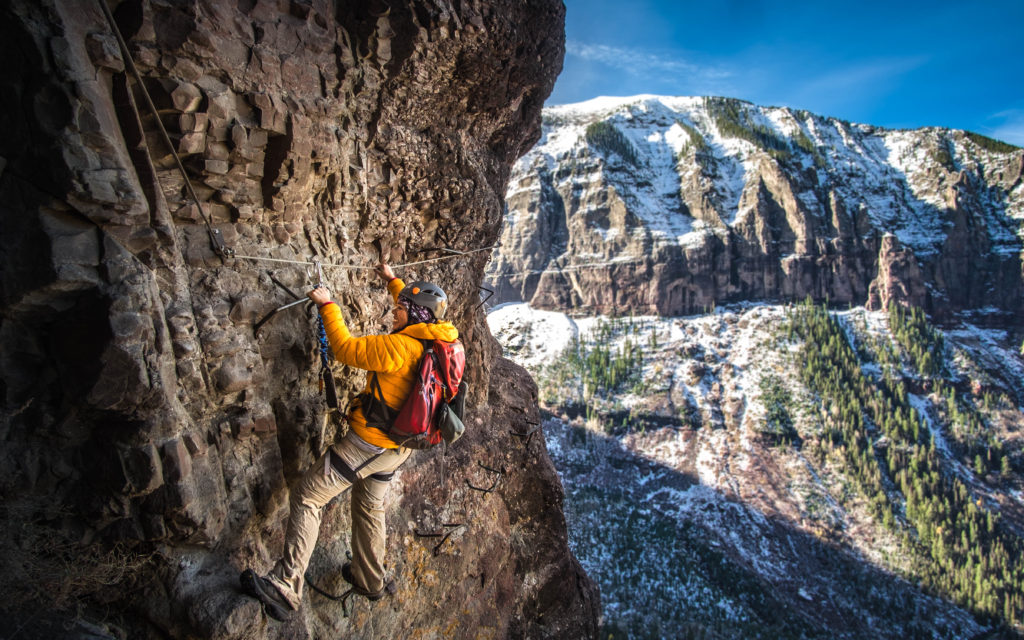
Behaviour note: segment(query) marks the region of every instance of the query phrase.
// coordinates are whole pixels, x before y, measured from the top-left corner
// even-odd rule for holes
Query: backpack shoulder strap
[[[369,385],[369,390],[358,396],[364,417],[368,426],[386,429],[398,414],[384,402],[382,390],[378,378],[377,372],[372,372]]]
[[[434,367],[437,368],[439,363],[435,347],[435,340],[431,339],[420,339],[420,341],[424,347],[424,351],[419,364],[420,369],[423,365],[423,358],[429,357],[433,359]]]
[[[370,392],[375,400],[384,403],[383,393],[378,378],[378,374],[375,370],[371,375],[370,382]]]
[[[393,409],[385,402],[377,371],[371,372],[368,391],[360,394],[364,417],[368,425],[383,428],[387,428],[394,420],[400,410]],[[429,354],[436,359],[433,349],[433,340],[416,338],[424,347],[424,351],[417,365],[418,369],[422,364],[422,358]]]

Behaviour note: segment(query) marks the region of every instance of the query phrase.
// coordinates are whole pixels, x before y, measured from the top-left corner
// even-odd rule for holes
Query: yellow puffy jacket
[[[336,360],[344,364],[377,373],[383,399],[388,406],[396,410],[400,408],[411,391],[424,349],[421,339],[452,341],[458,338],[458,330],[449,322],[410,324],[397,333],[356,337],[350,333],[337,304],[329,303],[320,308],[328,340]],[[351,427],[362,439],[371,444],[387,448],[398,448],[380,429],[367,426],[360,406],[355,406],[350,412],[348,418]],[[388,290],[396,301],[405,284],[401,279],[395,278],[388,283]],[[370,392],[369,374],[365,392]]]

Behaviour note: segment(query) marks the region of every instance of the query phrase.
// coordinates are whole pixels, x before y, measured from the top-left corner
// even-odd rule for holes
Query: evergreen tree
[[[908,531],[901,532],[910,548],[919,548],[928,561],[915,569],[917,578],[983,616],[1001,616],[1011,624],[1021,618],[1024,589],[1024,570],[1020,563],[1001,560],[1022,557],[1024,545],[1013,533],[999,525],[998,516],[971,497],[967,486],[954,474],[943,473],[931,434],[921,426],[921,417],[909,406],[907,389],[898,370],[886,365],[878,382],[865,375],[844,331],[827,310],[807,302],[791,310],[792,334],[803,341],[800,372],[804,383],[820,396],[828,423],[823,443],[845,462],[876,517],[886,526],[901,534],[890,499],[905,500],[905,516],[917,538]],[[937,375],[941,370],[942,336],[928,325],[921,311],[891,305],[889,312],[894,336],[907,360],[923,375]],[[945,394],[947,412],[967,429],[984,432],[982,421],[967,405],[959,403],[953,389],[937,383],[939,395]],[[974,468],[981,476],[1003,459],[1000,443],[987,441],[974,454]],[[876,455],[871,442],[881,436],[888,440],[887,455]],[[878,349],[879,361],[887,361],[886,348]],[[898,492],[892,496],[884,489],[887,482]]]

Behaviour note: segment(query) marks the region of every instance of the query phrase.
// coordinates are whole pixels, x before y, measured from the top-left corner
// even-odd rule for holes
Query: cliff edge
[[[564,6],[555,0],[520,2],[393,2],[134,0],[108,3],[143,82],[134,79],[99,2],[13,0],[0,9],[2,28],[0,187],[4,233],[0,242],[0,365],[2,388],[0,471],[3,631],[21,638],[296,638],[343,634],[347,637],[588,637],[597,634],[597,591],[567,549],[560,485],[540,436],[524,437],[538,422],[535,387],[523,370],[502,359],[480,310],[478,283],[500,229],[510,167],[540,136],[540,110],[562,65]],[[416,453],[393,483],[388,502],[389,557],[399,592],[380,603],[356,600],[347,618],[339,604],[308,590],[296,621],[270,624],[236,584],[242,566],[266,570],[281,550],[289,486],[345,427],[327,408],[318,384],[319,358],[314,314],[303,305],[278,313],[255,332],[259,318],[309,289],[313,257],[325,263],[325,278],[355,334],[378,332],[389,300],[367,268],[383,258],[404,278],[436,281],[448,291],[469,356],[468,434],[451,448]],[[328,592],[339,593],[349,527],[345,499],[328,505],[309,576]],[[362,373],[335,366],[342,400],[363,385]],[[189,178],[186,183],[158,129],[162,123]]]

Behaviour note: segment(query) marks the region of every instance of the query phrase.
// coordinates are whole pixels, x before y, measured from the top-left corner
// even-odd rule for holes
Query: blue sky
[[[762,105],[788,106],[853,121],[895,128],[934,126],[967,129],[1024,147],[1024,48],[1016,43],[1024,38],[1024,0],[929,1],[785,2],[770,0],[566,0],[566,53],[564,67],[547,105],[577,102],[601,95],[624,96],[645,93],[665,95],[719,95],[744,99]]]

